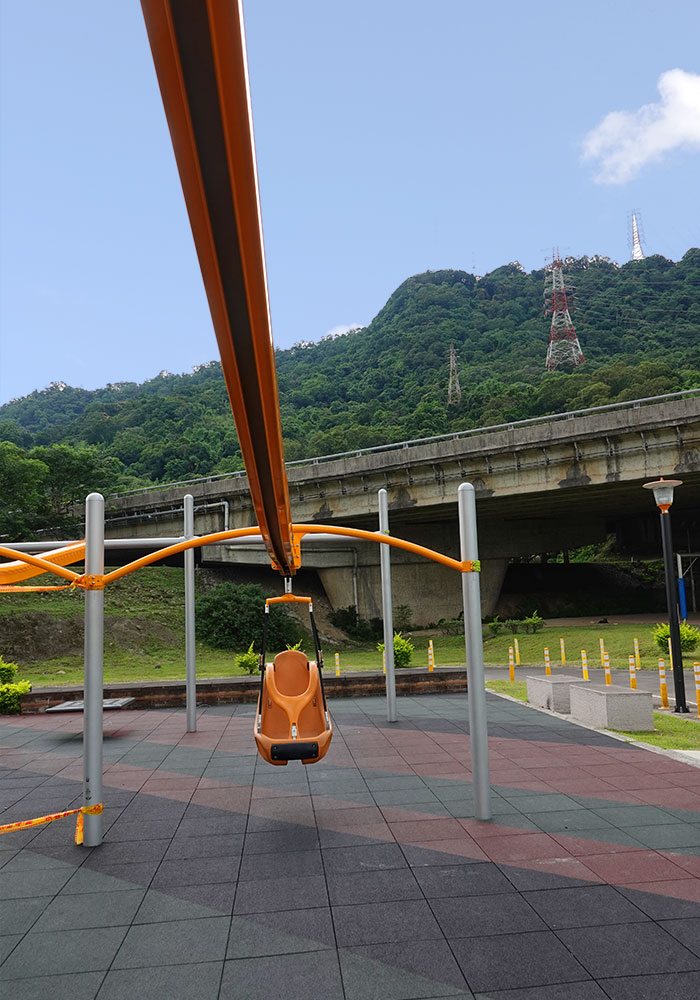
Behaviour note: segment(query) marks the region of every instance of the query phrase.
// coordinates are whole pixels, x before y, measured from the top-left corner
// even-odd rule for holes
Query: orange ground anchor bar
[[[234,0],[142,0],[143,12],[216,336],[257,522],[274,566],[288,577],[301,565],[293,546],[289,492],[284,461],[278,393],[271,328],[241,3]]]

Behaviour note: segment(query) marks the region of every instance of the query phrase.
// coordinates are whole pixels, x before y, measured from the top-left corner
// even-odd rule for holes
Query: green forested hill
[[[604,258],[568,259],[565,269],[574,288],[573,318],[587,362],[573,373],[545,374],[544,367],[549,325],[543,313],[544,271],[524,272],[517,263],[505,265],[478,280],[467,272],[451,270],[424,273],[405,280],[366,329],[276,352],[286,456],[295,459],[627,399],[700,386],[700,249],[691,249],[677,264],[658,255],[619,267]],[[210,362],[187,376],[163,373],[145,384],[120,383],[93,392],[57,384],[0,407],[0,438],[25,450],[54,444],[87,445],[122,462],[122,483],[172,480],[241,469],[240,453],[219,364]],[[463,400],[458,406],[446,407],[449,344],[457,346]]]

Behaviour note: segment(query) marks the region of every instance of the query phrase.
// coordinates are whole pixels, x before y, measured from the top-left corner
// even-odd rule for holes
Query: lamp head
[[[662,513],[667,513],[673,502],[674,489],[682,485],[682,480],[665,479],[662,477],[657,481],[643,484],[643,488],[653,490],[654,500]]]

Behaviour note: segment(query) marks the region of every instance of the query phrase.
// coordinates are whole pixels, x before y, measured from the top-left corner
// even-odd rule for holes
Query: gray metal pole
[[[195,732],[197,728],[196,709],[196,662],[195,627],[194,549],[187,549],[184,553],[185,609],[186,688],[186,726],[187,732]],[[184,534],[186,538],[194,538],[194,498],[189,494],[184,497]]]
[[[380,555],[383,630],[386,659],[386,701],[387,722],[397,722],[393,634],[393,619],[390,556],[390,547],[385,544],[379,543]],[[379,489],[378,494],[379,518],[379,532],[389,535],[388,506],[388,495],[386,489]]]
[[[489,771],[487,726],[480,595],[480,581],[478,572],[464,572],[462,576],[462,586],[468,690],[468,703],[475,817],[480,820],[489,820],[491,816],[491,792]],[[459,525],[460,531],[460,557],[462,561],[478,561],[478,550],[475,496],[474,487],[469,483],[462,483],[458,490]]]
[[[96,805],[103,802],[103,666],[104,644],[104,590],[85,590],[84,683],[84,718],[83,749],[84,769],[83,802],[85,806]],[[104,571],[104,497],[97,493],[91,493],[86,499],[86,540],[85,575],[102,575]],[[102,844],[103,830],[103,815],[84,815],[83,842],[87,848]]]

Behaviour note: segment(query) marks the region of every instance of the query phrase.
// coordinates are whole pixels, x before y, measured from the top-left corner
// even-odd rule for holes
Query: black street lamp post
[[[673,552],[670,513],[675,488],[682,485],[682,480],[665,480],[661,478],[657,481],[645,484],[643,488],[653,490],[655,502],[659,508],[664,565],[666,595],[669,624],[675,699],[675,713],[689,713],[686,698],[676,594],[676,582],[673,565]]]

